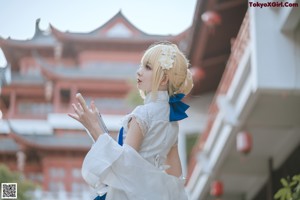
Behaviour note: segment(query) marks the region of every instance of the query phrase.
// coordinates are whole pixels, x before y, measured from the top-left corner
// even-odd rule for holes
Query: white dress
[[[156,101],[153,101],[150,93],[146,98],[143,105],[138,107],[131,113],[125,117],[123,124],[125,138],[128,127],[128,122],[134,115],[140,127],[144,136],[139,152],[136,152],[131,146],[124,144],[122,147],[107,134],[101,135],[93,145],[83,161],[82,172],[83,177],[87,183],[91,186],[101,195],[107,191],[107,195],[106,200],[151,200],[155,199],[168,200],[187,200],[187,196],[184,189],[184,180],[168,174],[164,171],[168,166],[165,165],[166,156],[173,145],[177,145],[178,131],[178,122],[169,122],[169,116],[170,110],[168,101],[169,101],[168,93],[164,91],[158,91]],[[104,187],[106,185],[109,187]]]

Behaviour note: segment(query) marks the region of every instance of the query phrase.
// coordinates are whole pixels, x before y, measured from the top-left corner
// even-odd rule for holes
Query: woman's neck
[[[166,90],[160,90],[156,92],[149,92],[146,96],[144,100],[144,102],[145,104],[150,102],[157,101],[168,101],[169,99],[168,91]]]

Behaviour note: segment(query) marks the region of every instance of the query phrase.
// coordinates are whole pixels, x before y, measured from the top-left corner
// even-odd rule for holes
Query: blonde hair
[[[153,71],[152,90],[152,94],[155,99],[156,95],[159,87],[165,75],[168,77],[168,93],[170,97],[175,94],[182,93],[186,95],[190,92],[193,87],[192,75],[189,69],[189,63],[187,59],[183,53],[179,49],[175,44],[168,42],[161,42],[152,45],[148,48],[141,59],[141,63],[143,66],[150,65]],[[159,60],[163,50],[166,46],[169,48],[171,47],[174,54],[174,61],[170,69],[163,69]],[[143,91],[140,91],[142,97],[146,96]]]

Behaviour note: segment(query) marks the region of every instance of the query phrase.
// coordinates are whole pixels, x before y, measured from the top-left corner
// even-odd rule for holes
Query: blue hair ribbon
[[[188,116],[185,112],[190,106],[186,104],[181,101],[184,97],[185,95],[181,93],[173,95],[169,99],[170,109],[170,113],[169,120],[172,121],[178,121],[187,118]]]

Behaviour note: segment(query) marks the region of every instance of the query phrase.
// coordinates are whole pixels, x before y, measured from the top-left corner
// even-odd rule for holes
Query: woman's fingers
[[[96,112],[97,109],[93,100],[91,102],[91,108],[92,112]]]
[[[75,104],[72,104],[73,110],[76,112],[74,113],[68,113],[68,115],[74,119],[79,121],[80,119],[79,118],[80,112]]]
[[[77,115],[80,115],[80,112],[78,107],[74,104],[72,104],[73,109]]]
[[[68,117],[69,116],[74,119],[78,121],[79,121],[78,115],[72,114],[73,113],[68,113]]]
[[[84,110],[80,103],[77,103],[77,107],[78,111],[84,112]]]
[[[80,93],[78,93],[77,92],[76,97],[81,106],[84,111],[88,110],[88,108],[84,99]]]
[[[91,101],[90,110],[87,105],[85,101],[80,93],[79,92],[76,96],[76,98],[78,101],[78,103],[73,103],[72,106],[75,113],[69,114],[68,115],[72,118],[82,123],[84,123],[91,120],[93,118],[94,118],[96,112],[97,114],[99,113],[94,101]]]

